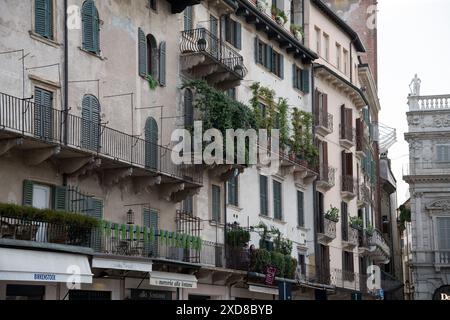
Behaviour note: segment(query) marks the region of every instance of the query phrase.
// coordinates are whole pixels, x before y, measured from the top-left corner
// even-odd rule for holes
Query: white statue
[[[415,74],[415,76],[411,82],[409,86],[411,91],[411,95],[416,96],[420,96],[421,81],[417,74]]]

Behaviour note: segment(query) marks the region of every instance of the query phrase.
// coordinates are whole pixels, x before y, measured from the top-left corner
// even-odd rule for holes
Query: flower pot
[[[257,8],[261,11],[265,11],[267,7],[267,4],[264,2],[266,1],[256,0],[256,4]]]
[[[279,25],[283,26],[284,24],[284,19],[279,16],[276,16],[275,20]]]
[[[294,32],[294,37],[301,42],[302,40],[303,42],[303,36],[301,32],[297,31]]]

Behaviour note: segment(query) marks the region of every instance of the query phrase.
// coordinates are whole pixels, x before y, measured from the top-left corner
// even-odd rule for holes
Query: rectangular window
[[[184,200],[182,204],[182,206],[183,212],[188,214],[192,216],[193,214],[193,196],[190,196]]]
[[[349,58],[348,51],[345,49],[343,49],[343,72],[347,75],[348,75],[349,69],[348,70],[349,62]]]
[[[35,32],[41,36],[51,40],[53,40],[54,36],[53,27],[53,0],[35,0]]]
[[[236,100],[236,88],[229,88],[231,89],[227,89],[225,92],[225,94],[229,97],[234,100]]]
[[[232,205],[237,206],[239,205],[238,192],[238,176],[231,178],[228,182],[228,204]]]
[[[298,257],[298,265],[300,268],[300,274],[304,276],[306,275],[306,256],[303,254],[299,254]]]
[[[232,19],[227,15],[224,20],[225,24],[222,28],[225,28],[225,40],[236,48],[241,50],[242,45],[241,41],[242,35],[241,24],[238,22]]]
[[[354,281],[354,257],[352,252],[345,252],[344,250],[343,255],[343,279],[346,281]]]
[[[305,227],[304,205],[304,193],[299,191],[297,191],[297,206],[298,222],[298,226],[301,227]]]
[[[444,163],[449,163],[450,161],[450,146],[448,145],[437,145],[437,162]]]
[[[221,189],[219,186],[213,185],[212,188],[212,220],[216,222],[220,222],[221,220]]]
[[[341,70],[341,65],[342,57],[341,46],[340,44],[336,44],[336,68],[339,70]]]
[[[321,53],[321,41],[322,43],[321,36],[321,30],[319,28],[315,27],[316,41],[316,52],[319,56]]]
[[[283,79],[284,77],[284,56],[276,51],[269,45],[263,42],[257,38],[255,38],[255,59],[256,63],[261,65],[270,70],[274,74]]]
[[[284,78],[284,66],[283,68],[284,59],[283,55],[280,54],[274,50],[272,50],[272,59],[271,72],[281,78]]]
[[[268,216],[269,215],[268,208],[268,179],[266,176],[260,175],[260,214],[264,216]]]
[[[329,55],[330,43],[330,39],[328,34],[324,33],[323,35],[324,41],[324,56],[325,60],[329,61]]]
[[[438,219],[437,217],[438,231],[438,240],[439,250],[450,250],[450,218],[445,217],[439,217]]]
[[[282,208],[282,185],[281,183],[277,181],[273,181],[273,195],[274,215],[274,219],[282,221],[281,220],[283,219]]]

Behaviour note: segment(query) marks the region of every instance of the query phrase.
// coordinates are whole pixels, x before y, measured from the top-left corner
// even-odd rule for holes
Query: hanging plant
[[[129,239],[130,241],[134,241],[134,226],[130,225],[132,226],[129,226]]]
[[[319,153],[317,148],[314,144],[314,141],[312,133],[312,122],[313,118],[311,113],[306,112],[302,111],[297,108],[294,108],[292,114],[293,134],[291,143],[293,150],[298,158],[307,162],[310,167],[317,167]]]
[[[152,228],[150,228],[149,237],[149,241],[150,243],[154,243],[156,239],[156,233],[154,229]]]
[[[147,78],[147,79],[149,86],[150,90],[155,90],[158,86],[159,85],[158,81],[154,79],[152,75],[148,75]]]
[[[149,235],[148,228],[149,227],[144,227],[144,231],[143,229],[144,235],[143,233],[144,242],[146,245],[149,241],[149,238],[148,233]]]
[[[351,217],[350,216],[349,222],[350,226],[354,228],[355,229],[362,230],[363,228],[363,219],[359,217],[355,216]]]
[[[126,225],[122,224],[121,227],[121,238],[123,241],[127,239],[127,229]]]
[[[288,106],[287,99],[283,98],[279,98],[278,106],[279,116],[279,122],[280,138],[281,148],[284,149],[289,145],[289,135],[288,114]]]

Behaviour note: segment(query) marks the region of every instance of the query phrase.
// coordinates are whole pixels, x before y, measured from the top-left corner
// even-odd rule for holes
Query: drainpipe
[[[63,114],[63,134],[64,136],[63,141],[64,145],[67,145],[68,126],[67,125],[69,105],[68,88],[69,79],[68,78],[68,71],[69,67],[68,58],[69,47],[68,32],[67,22],[68,18],[68,12],[67,14],[68,6],[68,0],[64,0],[64,82],[63,86],[64,94],[64,104],[62,107],[63,111],[62,116]],[[63,185],[67,187],[67,174],[63,174]]]

